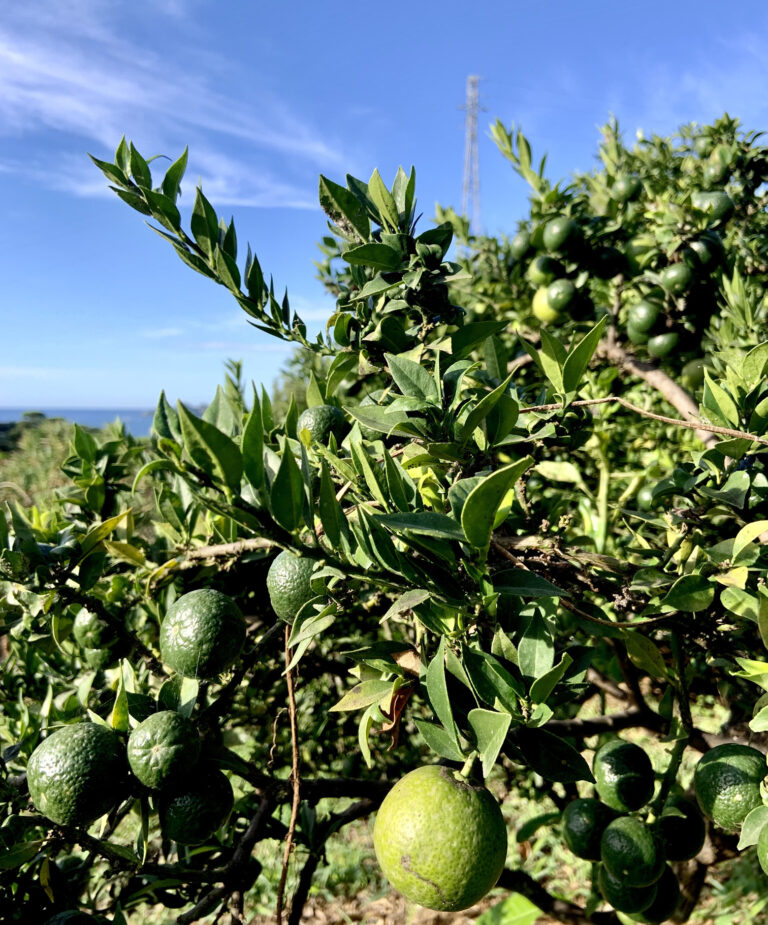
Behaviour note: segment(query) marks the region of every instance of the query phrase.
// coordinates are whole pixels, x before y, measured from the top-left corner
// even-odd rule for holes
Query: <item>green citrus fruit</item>
[[[654,772],[649,758],[645,751],[637,745],[616,738],[601,746],[594,755],[593,772],[596,782],[596,789],[601,799],[611,808],[619,812],[632,812],[644,806],[653,795],[654,785]]]
[[[694,141],[694,149],[697,155],[701,157],[706,157],[711,153],[713,145],[713,139],[708,135],[699,135]]]
[[[642,485],[638,491],[636,497],[638,508],[642,511],[650,511],[654,505],[653,486],[651,485]]]
[[[311,438],[311,442],[326,444],[332,432],[337,440],[341,439],[346,427],[346,420],[343,413],[338,407],[324,404],[307,408],[300,416],[297,423],[297,435],[304,429],[308,430]]]
[[[723,190],[714,190],[710,191],[696,191],[691,194],[691,204],[697,209],[708,214],[713,222],[724,221],[728,219],[734,210],[734,204],[732,199]]]
[[[114,638],[114,632],[103,619],[83,608],[75,616],[72,633],[78,644],[85,649],[98,649],[108,644]]]
[[[704,383],[706,363],[704,359],[698,358],[686,363],[681,372],[681,379],[683,384],[687,389],[692,390],[698,389]]]
[[[578,226],[574,220],[566,217],[559,217],[548,221],[543,230],[543,244],[547,251],[560,251],[566,248],[566,246],[572,244],[578,233]]]
[[[506,825],[496,799],[485,787],[474,785],[449,768],[438,766],[423,766],[407,774],[388,793],[377,814],[373,836],[376,855],[383,872],[392,885],[408,899],[428,908],[443,911],[457,911],[467,908],[480,900],[497,882],[505,863],[507,847]]]
[[[666,858],[671,861],[689,860],[697,855],[703,846],[706,835],[706,825],[697,807],[690,801],[679,795],[673,795],[667,801],[662,815],[658,821],[658,830],[665,849]]]
[[[662,358],[668,355],[677,345],[679,338],[678,332],[670,331],[650,337],[647,344],[648,353],[655,358]]]
[[[573,299],[576,292],[574,283],[568,279],[558,279],[550,284],[546,291],[547,296],[547,300],[551,308],[556,311],[560,311],[568,306]]]
[[[546,324],[558,320],[559,313],[555,308],[551,306],[548,297],[548,287],[542,286],[537,289],[532,301],[532,311],[536,318]]]
[[[545,255],[539,255],[532,260],[528,267],[526,274],[527,278],[533,285],[538,287],[548,285],[555,279],[561,276],[563,272],[563,268],[559,261]]]
[[[207,767],[199,770],[195,776],[171,792],[167,792],[161,797],[158,809],[163,836],[180,844],[193,845],[206,841],[226,822],[232,810],[234,799],[230,782],[219,769]]]
[[[669,866],[665,866],[664,871],[655,886],[655,895],[651,904],[641,911],[630,916],[635,920],[646,925],[657,925],[670,919],[674,913],[678,905],[680,897],[680,886],[677,878]]]
[[[531,239],[530,234],[526,231],[519,231],[514,237],[510,243],[510,251],[515,259],[521,259],[527,254],[531,246]]]
[[[686,259],[694,269],[699,268],[706,270],[712,269],[722,261],[724,254],[722,239],[715,231],[709,230],[704,232],[697,238],[690,242],[684,255]]]
[[[656,323],[662,310],[661,304],[647,299],[643,299],[631,305],[628,310],[627,319],[627,323],[640,332],[646,333],[650,331]]]
[[[216,590],[207,588],[194,590],[182,596],[169,608],[160,630],[160,650],[164,663],[185,677],[208,679],[216,677],[230,667],[238,657],[245,641],[246,625],[242,613],[232,598]]]
[[[659,275],[661,284],[666,292],[677,295],[684,293],[689,288],[693,281],[693,274],[690,267],[684,263],[677,263],[666,266],[661,270]]]
[[[709,187],[719,185],[725,180],[728,170],[727,166],[718,160],[709,163],[705,165],[703,173],[704,184]]]
[[[184,776],[194,767],[200,755],[201,745],[196,726],[190,719],[176,712],[166,710],[151,715],[137,726],[130,734],[127,747],[128,760],[132,771],[141,783],[152,789],[159,789]]]
[[[611,194],[613,198],[620,202],[625,202],[633,200],[639,195],[641,188],[640,180],[634,176],[619,176],[615,181],[611,189]]]
[[[759,834],[757,846],[757,854],[758,860],[763,871],[768,875],[768,825],[764,825]]]
[[[647,332],[640,331],[633,325],[629,323],[626,329],[627,337],[630,342],[635,345],[642,345],[648,343],[649,336]]]
[[[287,551],[282,551],[273,561],[268,571],[266,582],[271,604],[277,616],[288,623],[292,623],[299,611],[312,597],[316,596],[311,587],[311,581],[315,560],[310,558],[297,556]]]
[[[589,860],[601,860],[601,840],[603,832],[609,823],[616,818],[616,813],[599,800],[591,798],[580,798],[570,802],[564,811],[562,822],[564,839],[569,849],[578,857]]]
[[[127,767],[123,742],[113,730],[99,724],[85,722],[66,726],[49,735],[32,753],[27,768],[27,780],[31,798],[37,810],[56,823],[64,825],[86,825],[103,815],[119,801],[126,785]]]
[[[694,788],[699,805],[704,814],[723,829],[734,830],[738,828],[750,811],[761,804],[760,784],[766,775],[766,758],[761,752],[751,747],[734,743],[715,746],[699,760],[694,773]]]
[[[637,887],[630,886],[620,878],[615,877],[601,864],[598,873],[598,886],[604,898],[615,910],[630,914],[640,912],[654,902],[656,889],[655,883],[649,886]]]
[[[621,816],[612,822],[605,828],[601,841],[601,858],[608,871],[616,878],[631,886],[647,886],[656,882],[664,871],[664,858],[663,847],[653,830],[638,818],[634,816]]]

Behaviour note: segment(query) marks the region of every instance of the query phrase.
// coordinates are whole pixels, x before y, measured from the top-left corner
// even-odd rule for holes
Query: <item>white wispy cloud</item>
[[[35,140],[41,132],[56,133],[61,153],[55,171],[34,156],[3,160],[2,169],[22,173],[46,184],[82,196],[103,195],[104,181],[93,179],[93,169],[81,155],[83,140],[96,155],[106,157],[125,130],[129,132],[145,155],[164,152],[184,139],[194,144],[190,166],[220,203],[253,206],[312,208],[315,168],[341,165],[342,159],[336,139],[325,138],[322,131],[271,94],[254,87],[253,75],[240,81],[243,95],[238,95],[238,82],[232,79],[233,62],[218,60],[190,34],[175,32],[173,45],[153,47],[128,38],[119,20],[121,6],[108,0],[39,0],[32,5],[6,4],[0,22],[0,135]],[[179,0],[152,0],[156,13],[180,18],[189,5]],[[293,179],[286,159],[292,161],[295,178],[297,164],[312,163],[312,184]],[[214,82],[219,72],[228,74],[226,95],[217,89]],[[276,154],[282,156],[279,177],[268,166]],[[243,153],[237,158],[222,151],[234,141]],[[181,61],[203,61],[205,66],[190,70]],[[73,138],[80,140],[75,164]]]

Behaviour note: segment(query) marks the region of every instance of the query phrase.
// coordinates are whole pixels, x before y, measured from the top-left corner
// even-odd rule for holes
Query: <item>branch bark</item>
[[[699,409],[689,394],[662,370],[651,364],[638,360],[615,342],[603,341],[597,348],[596,355],[605,358],[617,366],[620,370],[625,371],[643,380],[660,393],[670,405],[676,409],[683,419],[691,423],[697,423]],[[713,446],[718,442],[715,434],[702,429],[696,429],[696,435],[707,446]]]

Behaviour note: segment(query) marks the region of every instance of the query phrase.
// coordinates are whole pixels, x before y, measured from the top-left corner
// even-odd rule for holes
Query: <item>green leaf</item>
[[[338,547],[341,539],[342,527],[345,520],[342,507],[336,498],[336,489],[331,477],[330,470],[324,458],[321,465],[320,492],[318,502],[318,511],[323,528],[327,537],[334,548]]]
[[[764,826],[768,824],[768,806],[761,805],[751,810],[744,820],[740,832],[740,838],[737,847],[737,851],[742,851],[752,846],[757,844],[760,833]]]
[[[330,712],[356,711],[374,704],[378,704],[386,698],[390,700],[393,688],[393,681],[375,680],[362,681],[345,694],[340,701],[330,708]]]
[[[241,449],[244,475],[253,488],[259,491],[265,486],[264,454],[264,430],[260,404],[257,392],[254,386],[253,391],[252,407],[246,419],[241,438]]]
[[[470,412],[460,427],[456,439],[462,445],[471,437],[475,429],[490,413],[505,393],[514,374],[510,374],[498,387],[484,396]]]
[[[763,706],[749,723],[749,728],[756,733],[760,733],[768,731],[768,706]]]
[[[679,578],[661,601],[662,605],[666,608],[687,612],[698,612],[706,609],[711,605],[714,598],[715,590],[714,586],[703,575],[690,575]]]
[[[11,870],[19,867],[23,864],[35,857],[45,843],[44,839],[27,842],[13,849],[0,851],[0,869],[5,870]]]
[[[190,226],[196,242],[209,258],[212,258],[218,241],[218,220],[215,211],[203,193],[201,188],[197,187],[195,193],[195,200],[190,221]]]
[[[541,368],[558,393],[564,393],[563,371],[567,356],[565,349],[562,344],[542,328],[541,333],[542,348],[538,353]]]
[[[537,677],[530,688],[529,695],[531,702],[535,704],[541,703],[545,703],[572,663],[572,658],[565,652],[559,662],[548,671]]]
[[[360,265],[383,271],[394,271],[399,269],[403,262],[403,257],[400,251],[380,243],[366,243],[342,252],[342,259],[352,265]]]
[[[527,456],[522,459],[503,467],[485,478],[469,494],[464,504],[461,515],[461,523],[465,536],[471,545],[481,550],[488,548],[496,514],[507,493],[524,472],[533,464],[533,457]]]
[[[760,619],[768,619],[768,600],[763,595],[757,596],[748,591],[733,587],[727,587],[721,592],[720,599],[721,603],[725,609],[732,613],[759,623]]]
[[[662,679],[666,678],[666,666],[662,655],[655,643],[647,637],[637,632],[626,632],[625,641],[629,658],[636,667],[646,672],[652,677]]]
[[[173,440],[179,444],[182,444],[182,438],[180,425],[178,416],[176,412],[166,399],[165,392],[161,391],[160,397],[154,414],[151,431],[158,436]]]
[[[467,718],[469,723],[475,734],[478,752],[482,761],[483,776],[487,778],[490,774],[493,767],[503,746],[512,718],[508,713],[477,708],[469,711]]]
[[[526,760],[533,770],[546,780],[565,783],[573,783],[583,780],[594,783],[594,778],[586,761],[580,753],[564,740],[543,729],[532,729],[521,726],[516,732],[516,742]]]
[[[732,565],[738,565],[740,553],[764,532],[768,531],[768,520],[760,520],[747,525],[739,531],[734,540],[732,552]]]
[[[414,723],[424,739],[428,747],[439,756],[452,761],[460,761],[464,760],[464,755],[452,736],[443,728],[435,724],[419,719],[414,719]]]
[[[345,409],[364,426],[370,429],[383,434],[411,437],[419,433],[419,429],[410,423],[406,415],[401,412],[391,411],[386,407],[370,405]]]
[[[461,542],[465,541],[465,536],[459,524],[452,518],[446,515],[434,512],[415,512],[411,513],[395,513],[383,515],[377,515],[375,519],[395,533],[420,535]]]
[[[605,315],[584,337],[575,347],[570,350],[563,365],[562,376],[563,387],[565,392],[573,392],[577,389],[583,375],[589,364],[601,338],[608,319]]]
[[[474,690],[479,699],[495,709],[502,709],[515,716],[519,716],[519,699],[525,697],[525,689],[520,681],[493,656],[479,650],[463,646],[461,661]]]
[[[377,169],[374,170],[368,184],[368,193],[372,202],[378,210],[382,225],[393,231],[399,231],[399,216],[397,206],[393,197],[384,183]]]
[[[536,612],[529,617],[521,638],[517,646],[519,667],[524,679],[530,684],[550,671],[554,663],[554,644],[548,626],[540,614]]]
[[[705,383],[702,401],[702,407],[714,415],[716,421],[731,427],[738,427],[740,423],[740,417],[738,408],[732,397],[717,383],[713,379],[708,369],[704,369]]]
[[[365,207],[352,192],[321,175],[319,182],[319,201],[321,207],[331,220],[335,224],[344,230],[345,221],[351,225],[362,240],[367,240],[370,235],[370,222]]]
[[[115,530],[124,519],[131,513],[130,510],[126,510],[90,528],[86,534],[80,541],[80,546],[83,559],[100,543]]]
[[[454,719],[447,687],[445,672],[445,659],[446,637],[442,636],[437,651],[427,667],[426,676],[426,685],[429,701],[435,714],[446,730],[453,738],[458,748],[458,732]]]
[[[385,472],[388,492],[393,505],[399,512],[407,512],[411,510],[416,496],[416,487],[412,480],[398,460],[393,458],[385,448],[384,454]]]
[[[519,893],[512,893],[490,908],[476,919],[476,925],[535,925],[542,915],[542,911],[528,899]]]
[[[195,465],[208,475],[218,479],[233,493],[238,493],[243,472],[243,464],[240,450],[231,438],[212,425],[193,414],[179,400],[177,404],[184,448]]]
[[[290,532],[296,529],[301,523],[305,499],[304,482],[301,472],[287,441],[284,438],[280,464],[270,490],[270,508],[275,519],[284,529]]]
[[[381,619],[382,623],[391,618],[411,610],[431,597],[431,592],[423,589],[411,589],[396,599]]]
[[[569,597],[568,593],[536,574],[522,569],[509,569],[496,573],[493,577],[493,586],[495,591],[500,593],[529,598],[544,597]]]
[[[313,370],[310,370],[309,379],[306,390],[306,401],[307,407],[314,407],[324,405],[326,401],[324,390],[318,382]]]
[[[432,377],[424,367],[407,358],[390,354],[385,354],[385,358],[395,383],[403,395],[420,399],[434,403],[437,399],[437,388]]]
[[[188,158],[188,148],[185,149],[181,156],[170,165],[162,181],[162,191],[168,198],[175,202],[180,192],[180,184],[186,170]]]
[[[505,330],[508,326],[508,321],[477,321],[464,325],[451,335],[451,354],[454,360],[459,360],[469,356],[477,346],[492,336]]]

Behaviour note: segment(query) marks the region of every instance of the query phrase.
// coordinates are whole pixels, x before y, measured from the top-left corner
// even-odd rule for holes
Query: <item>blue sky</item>
[[[489,141],[488,126],[496,117],[521,125],[538,155],[548,152],[552,177],[591,167],[599,126],[615,113],[629,138],[639,129],[666,134],[685,121],[709,122],[727,110],[751,129],[768,128],[767,6],[760,0],[747,0],[729,7],[689,0],[632,2],[557,0],[375,4],[308,0],[269,4],[246,0],[4,0],[0,17],[0,343],[0,407],[153,407],[159,391],[194,404],[210,400],[227,358],[242,358],[247,378],[270,383],[290,349],[252,328],[227,292],[187,269],[135,213],[117,200],[85,154],[110,159],[123,132],[146,154],[178,155],[188,143],[191,150],[182,203],[188,206],[197,180],[221,214],[235,216],[240,242],[248,241],[306,320],[320,326],[331,307],[314,275],[315,243],[326,229],[315,195],[320,172],[340,181],[348,171],[367,180],[375,166],[390,181],[398,165],[415,165],[423,228],[437,203],[460,206],[464,142],[463,101],[467,74],[482,75],[479,154],[483,226],[489,232],[511,229],[525,210],[525,187]]]

